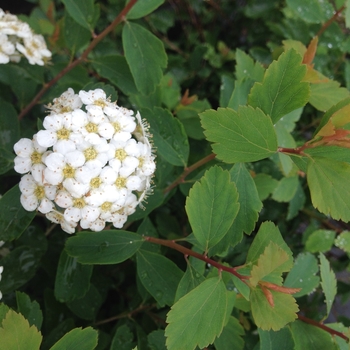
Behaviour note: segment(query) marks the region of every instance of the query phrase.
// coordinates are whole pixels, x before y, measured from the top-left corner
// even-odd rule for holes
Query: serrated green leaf
[[[343,250],[348,253],[350,253],[350,231],[344,231],[340,234],[339,234],[335,240],[334,245]]]
[[[339,161],[344,162],[350,163],[350,153],[348,148],[347,148],[336,146],[326,145],[328,146],[320,146],[313,148],[305,149],[304,153],[305,153],[311,156],[312,158],[317,157],[324,157]]]
[[[95,9],[94,4],[94,0],[86,0],[82,1],[78,0],[62,0],[63,4],[64,4],[66,9],[72,18],[83,27],[89,30],[93,30],[92,24],[94,19],[94,15]]]
[[[306,2],[302,0],[287,0],[287,4],[289,8],[293,10],[293,12],[303,20],[310,23],[320,23],[324,22],[330,18],[333,14],[333,8],[328,1],[316,0],[309,0]]]
[[[289,202],[294,196],[297,190],[298,185],[299,181],[298,180],[298,176],[292,176],[290,177],[283,177],[279,182],[272,195],[273,199],[279,202]]]
[[[326,317],[328,317],[329,313],[330,313],[333,302],[337,292],[337,284],[336,277],[333,271],[330,266],[329,262],[321,252],[319,256],[320,260],[320,265],[321,285],[325,296],[325,300],[327,308],[327,312]]]
[[[37,212],[29,212],[24,209],[20,203],[20,199],[21,193],[19,189],[18,185],[16,185],[2,196],[0,200],[0,239],[7,242],[19,238],[20,236],[29,225],[35,216]]]
[[[237,48],[236,53],[236,61],[235,74],[237,79],[239,80],[244,78],[248,78],[253,81],[257,81],[259,82],[263,80],[264,74],[264,69],[262,65],[258,62],[254,62],[254,60],[247,54],[243,51]]]
[[[34,350],[39,350],[40,345],[42,340],[42,335],[34,325],[30,326],[27,320],[21,315],[12,310],[9,310],[6,315],[2,322],[2,325],[0,329],[0,350],[15,350],[19,349]]]
[[[113,84],[117,86],[121,91],[127,95],[133,94],[137,94],[137,89],[133,78],[130,71],[129,67],[124,56],[116,55],[107,55],[109,56],[94,57],[91,61],[92,65],[99,75],[109,80]]]
[[[260,350],[294,350],[294,342],[289,328],[285,327],[277,331],[265,331],[261,329],[258,329],[260,340]]]
[[[187,268],[179,283],[176,293],[175,298],[175,302],[176,302],[182,297],[195,288],[205,280],[205,279],[202,274],[200,274],[187,260]]]
[[[147,95],[153,92],[160,81],[162,77],[162,69],[167,66],[167,56],[162,41],[160,40],[149,31],[136,23],[126,22],[123,28],[122,37],[124,50],[126,59],[129,66],[137,88],[142,94]]]
[[[273,242],[270,242],[263,252],[259,257],[256,265],[254,265],[251,271],[251,276],[249,280],[252,286],[255,287],[258,283],[260,281],[264,280],[278,285],[282,285],[282,273],[290,270],[292,266],[288,253]]]
[[[227,163],[246,162],[254,161],[266,158],[275,153],[277,149],[277,138],[273,126],[269,117],[264,114],[261,110],[253,108],[249,106],[240,106],[237,112],[229,108],[219,108],[217,111],[211,110],[206,111],[200,114],[201,121],[207,139],[214,143],[212,147],[218,158]]]
[[[68,256],[65,250],[62,250],[58,264],[55,282],[55,298],[61,302],[73,301],[72,300],[81,298],[87,293],[90,287],[90,278],[93,270],[93,266],[87,265],[83,265],[78,262],[76,257]]]
[[[331,81],[315,84],[310,84],[310,98],[309,102],[317,109],[321,111],[325,111],[327,110],[337,103],[346,98],[349,97],[349,91],[345,88],[340,87],[340,84],[336,81]]]
[[[255,184],[244,163],[237,163],[230,170],[231,179],[236,185],[239,196],[238,201],[240,205],[240,208],[236,218],[230,230],[237,237],[235,238],[231,236],[232,242],[238,243],[241,239],[242,232],[249,234],[253,231],[255,224],[258,219],[258,212],[262,209],[263,205],[259,198]]]
[[[315,157],[308,160],[307,178],[311,194],[312,205],[321,212],[327,215],[331,215],[336,220],[340,219],[344,221],[350,221],[350,188],[343,185],[347,183],[350,177],[350,164],[323,157]]]
[[[131,9],[125,18],[130,19],[137,19],[145,16],[149,14],[159,7],[161,5],[164,3],[164,0],[141,0],[143,1],[138,1]]]
[[[218,350],[228,350],[232,349],[239,350],[243,350],[244,346],[244,341],[242,337],[245,333],[243,327],[235,317],[230,316],[229,320],[219,337],[214,341],[215,349]]]
[[[292,334],[295,344],[295,350],[331,350],[336,350],[339,348],[333,343],[333,338],[331,334],[319,328],[314,326],[297,320],[290,325],[291,330]]]
[[[288,264],[293,262],[292,252],[284,240],[277,226],[276,226],[271,222],[265,222],[261,224],[258,232],[255,237],[249,249],[246,261],[246,263],[256,264],[260,256],[264,252],[266,247],[272,242],[273,242],[277,245],[287,253],[289,257]]]
[[[319,272],[317,260],[313,254],[307,253],[301,253],[295,260],[293,267],[286,277],[284,284],[285,287],[296,288],[301,288],[301,291],[293,294],[294,297],[298,297],[309,294],[317,288],[319,284],[320,280],[319,276],[315,275]]]
[[[269,197],[269,196],[274,190],[277,186],[279,182],[268,174],[260,173],[253,177],[253,179],[257,189],[259,195],[259,199],[262,201]]]
[[[39,303],[36,301],[31,301],[28,295],[22,292],[16,291],[16,295],[17,309],[28,321],[31,326],[34,325],[39,331],[40,329],[42,324],[43,318],[42,311],[41,311]]]
[[[91,34],[89,30],[78,23],[70,16],[67,13],[64,19],[64,29],[63,33],[66,46],[71,51],[73,55],[82,48],[90,42],[91,38]]]
[[[237,214],[239,209],[237,188],[234,183],[230,181],[230,175],[228,171],[221,170],[223,169],[216,166],[209,169],[205,174],[200,181],[195,183],[190,192],[187,198],[185,207],[194,235],[204,251],[207,251],[221,240],[231,226]]]
[[[312,253],[321,252],[325,252],[330,250],[334,242],[335,236],[335,231],[329,230],[320,229],[311,233],[308,237],[305,244],[305,249],[310,252]]]
[[[234,88],[231,95],[227,105],[227,107],[232,109],[236,111],[239,109],[239,106],[246,105],[248,99],[248,95],[254,83],[254,81],[253,81],[248,78],[242,78],[244,79],[236,80],[235,83]]]
[[[169,305],[173,305],[177,288],[180,281],[183,276],[183,272],[173,262],[162,255],[153,253],[148,251],[141,250],[136,254],[137,262],[137,273],[143,285],[147,290],[156,300],[160,306]]]
[[[72,330],[68,333],[63,336],[55,345],[50,348],[50,350],[63,350],[70,349],[89,350],[93,350],[96,348],[98,340],[98,332],[91,327],[83,328],[76,328]]]
[[[267,331],[271,330],[277,331],[284,327],[287,324],[294,321],[297,317],[297,313],[299,309],[294,298],[291,295],[270,290],[274,303],[274,307],[271,306],[267,300],[263,292],[259,287],[252,289],[250,298],[252,314],[257,327]]]
[[[76,236],[69,238],[66,242],[65,251],[71,256],[77,258],[77,261],[83,264],[115,264],[124,261],[134,255],[141,246],[143,242],[142,238],[138,234],[131,232],[119,230],[107,230],[100,232],[79,232]]]
[[[302,57],[293,49],[291,49],[281,55],[278,60],[273,62],[266,71],[262,83],[255,83],[249,96],[249,104],[255,107],[259,107],[263,112],[271,117],[273,123],[276,123],[280,118],[294,110],[303,106],[308,102],[309,94],[309,84],[302,81],[306,73],[306,66],[302,65]]]
[[[152,109],[154,110],[146,109],[141,110],[141,115],[150,123],[150,132],[153,136],[154,146],[157,148],[157,152],[168,162],[173,165],[180,166],[186,166],[187,164],[189,153],[189,145],[187,136],[183,126],[177,118],[174,118],[170,111],[157,107]]]
[[[226,288],[224,283],[220,277],[214,277],[208,279],[190,292],[173,305],[167,316],[167,320],[168,326],[166,327],[165,334],[167,338],[166,343],[168,350],[177,350],[181,349],[194,350],[197,345],[202,348],[214,342],[215,338],[220,335],[225,325],[228,298]]]
[[[7,313],[10,309],[6,304],[2,303],[0,303],[0,327],[1,327],[3,319],[5,318]]]

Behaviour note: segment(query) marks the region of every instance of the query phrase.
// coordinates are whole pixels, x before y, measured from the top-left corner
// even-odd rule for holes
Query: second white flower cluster
[[[103,90],[80,91],[77,96],[71,88],[49,105],[50,113],[44,120],[43,125],[45,129],[34,135],[32,140],[25,138],[20,140],[13,146],[16,154],[15,169],[18,173],[25,174],[21,179],[19,186],[22,193],[20,200],[24,208],[29,211],[38,210],[53,222],[60,223],[63,230],[73,234],[78,223],[84,229],[89,228],[94,231],[101,231],[107,222],[111,222],[116,228],[121,228],[126,221],[128,216],[135,212],[136,208],[150,191],[152,177],[155,170],[155,163],[148,132],[148,126],[141,118],[140,114],[118,106],[107,98]]]
[[[0,64],[6,64],[10,61],[19,62],[22,54],[27,58],[30,64],[35,65],[43,65],[51,56],[51,52],[47,49],[45,41],[42,35],[36,34],[34,33],[28,24],[18,19],[16,15],[9,14],[0,9]]]

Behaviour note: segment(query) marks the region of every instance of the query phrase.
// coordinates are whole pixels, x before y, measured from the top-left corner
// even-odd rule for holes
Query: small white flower
[[[68,90],[61,94],[61,96],[53,100],[53,104],[49,104],[47,107],[49,108],[50,112],[50,114],[62,114],[66,113],[71,112],[82,107],[83,104],[79,96],[80,95],[75,94],[73,89],[69,88]]]
[[[0,266],[0,281],[1,281],[3,269],[4,269],[3,266]],[[2,294],[0,290],[0,301],[2,298]]]
[[[28,174],[23,176],[19,184],[20,189],[22,194],[21,193],[20,201],[25,210],[32,211],[38,209],[40,212],[45,214],[51,211],[54,207],[53,201],[56,195],[56,186],[45,185],[41,182],[37,182],[32,175]]]
[[[47,219],[54,223],[62,225],[61,226],[62,230],[70,234],[73,234],[77,225],[77,223],[73,221],[68,221],[65,219],[63,214],[55,210],[52,211],[46,214]]]

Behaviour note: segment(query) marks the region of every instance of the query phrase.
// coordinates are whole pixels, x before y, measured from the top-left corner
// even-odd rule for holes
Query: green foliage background
[[[0,266],[4,266],[0,287],[3,295],[0,305],[0,350],[73,349],[150,350],[237,349],[348,349],[350,314],[338,310],[349,304],[350,204],[350,92],[350,0],[225,1],[179,0],[103,0],[26,0],[20,8],[2,8],[16,14],[37,32],[44,35],[54,57],[45,67],[31,66],[23,59],[17,64],[0,65],[0,239],[6,243],[0,248]],[[137,110],[149,122],[157,157],[154,190],[144,207],[130,217],[122,230],[107,229],[101,232],[79,232],[70,236],[35,212],[27,212],[19,205],[19,176],[13,170],[13,145],[22,137],[31,138],[41,127],[46,105],[70,87],[76,91],[102,88],[118,105]]]

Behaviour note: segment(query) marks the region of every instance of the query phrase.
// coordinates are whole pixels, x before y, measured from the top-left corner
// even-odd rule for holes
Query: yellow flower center
[[[110,211],[112,204],[111,202],[105,202],[101,205],[101,209],[104,211]]]
[[[40,164],[41,162],[41,156],[42,156],[39,152],[35,151],[31,154],[31,156],[30,157],[33,164]]]
[[[104,99],[100,98],[100,99],[94,101],[94,105],[96,105],[102,107],[102,108],[106,106],[106,103]]]
[[[73,178],[75,175],[75,168],[74,168],[67,164],[63,169],[63,174],[65,178]]]
[[[121,126],[120,126],[119,122],[116,122],[112,123],[112,124],[115,130],[115,132],[119,132],[121,130]]]
[[[115,181],[115,184],[117,188],[122,188],[126,187],[126,178],[120,177]]]
[[[97,188],[101,185],[102,181],[99,177],[96,177],[90,180],[90,187],[93,188]]]
[[[73,206],[79,209],[80,209],[84,208],[86,204],[83,198],[77,198],[79,199],[74,199],[73,204]]]
[[[127,154],[125,150],[123,149],[119,149],[117,150],[116,150],[115,154],[115,158],[120,159],[118,160],[122,161],[126,158]]]
[[[66,140],[68,139],[70,135],[70,131],[68,129],[64,128],[61,129],[57,131],[57,135],[58,139],[63,140],[63,139]]]
[[[34,194],[38,199],[39,200],[43,199],[45,196],[45,191],[43,186],[37,186],[34,191]]]
[[[85,126],[87,127],[85,127],[88,132],[91,133],[96,133],[98,132],[98,128],[97,125],[91,122],[90,122]]]
[[[84,155],[87,161],[88,160],[92,160],[96,158],[98,154],[96,150],[92,147],[89,147],[91,148],[87,148],[84,152]]]

